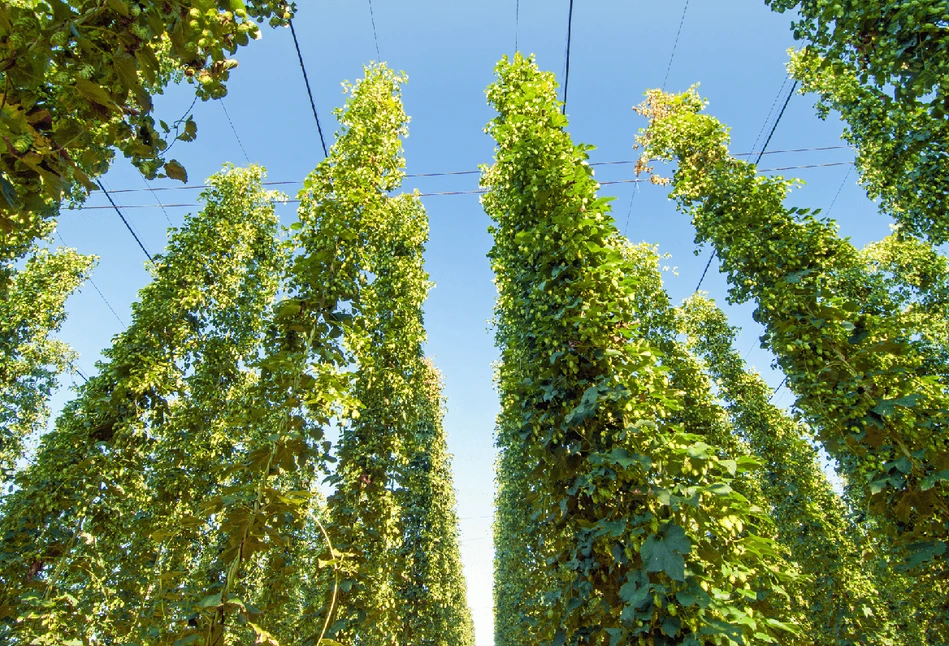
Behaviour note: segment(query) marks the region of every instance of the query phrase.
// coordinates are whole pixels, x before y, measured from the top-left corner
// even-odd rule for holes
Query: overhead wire
[[[849,177],[853,170],[853,165],[851,165],[840,184],[831,203],[826,212],[825,216],[829,214],[833,208],[845,185]]]
[[[639,192],[639,183],[635,184],[635,185],[630,198],[628,209],[623,232],[624,237],[626,237],[631,216],[632,208],[633,203],[634,199]]]
[[[368,4],[372,28],[373,37],[377,54],[377,60],[381,61],[382,57],[381,56],[378,39],[376,25],[374,18],[374,14],[372,4],[372,0],[368,0]]]
[[[566,109],[568,94],[568,90],[570,66],[571,40],[572,34],[572,18],[573,14],[574,0],[569,0],[568,20],[567,31],[566,49],[563,98],[562,109],[562,114],[566,115]]]
[[[125,323],[124,323],[103,293],[92,279],[91,276],[86,279],[92,286],[106,305],[118,322],[125,328]],[[69,246],[62,237],[58,231],[56,231],[56,236],[63,245],[67,247]]]
[[[124,328],[125,324],[119,316],[116,311],[111,305],[102,292],[94,282],[90,277],[87,281],[90,283],[116,319]]]
[[[665,89],[670,73],[679,40],[681,35],[689,4],[689,0],[685,0],[684,6],[679,25],[666,71],[662,86],[663,91]]]
[[[743,361],[747,360],[748,357],[756,344],[760,343],[759,339],[754,339],[746,352],[742,357]]]
[[[304,80],[307,93],[318,132],[322,149],[324,153],[324,157],[328,157],[328,151],[315,104],[305,65],[292,19],[288,20],[293,41]]]
[[[694,291],[695,292],[699,291],[703,283],[712,262],[715,257],[714,251],[710,256],[703,270],[699,280]]]
[[[766,151],[755,151],[734,153],[733,156],[749,156],[759,154],[771,155],[776,154],[849,149],[849,146],[836,145],[828,146]],[[127,193],[165,191],[198,190],[208,188],[207,184],[194,185],[159,187],[152,187],[145,189],[115,189],[109,191],[113,195]],[[469,175],[480,174],[482,170],[474,169],[467,170],[423,173],[412,173],[404,175],[405,179]],[[594,167],[620,165],[629,165],[636,164],[640,160],[610,160],[606,161],[590,162],[589,165]],[[281,181],[263,182],[264,186],[274,186],[302,184],[301,180]],[[783,168],[767,169],[761,169],[761,172],[815,167],[811,165],[802,165]],[[834,165],[849,164],[853,162],[842,162]]]
[[[754,163],[756,167],[765,153],[768,146],[775,133],[778,126],[782,119],[791,98],[794,94],[798,84],[798,80],[795,80],[781,109]],[[694,292],[698,292],[706,276],[712,262],[715,256],[715,252],[713,251],[704,269]],[[771,169],[774,170],[789,170],[792,168],[787,168]]]
[[[775,396],[786,383],[787,381],[787,376],[785,376],[778,386],[774,389],[771,395],[768,400],[768,404],[772,401]]]
[[[88,378],[75,363],[74,361],[70,361],[70,366],[76,374],[82,378],[84,383],[88,382]]]
[[[779,102],[781,97],[784,95],[785,88],[790,78],[786,74],[768,112],[766,118],[763,122],[761,127],[756,137],[752,146],[752,150],[756,150],[759,142],[764,133]]]
[[[100,180],[96,180],[99,187],[106,196],[108,200],[141,249],[145,254],[149,261],[153,261],[152,257],[134,230],[124,216],[120,209],[116,204],[109,193],[105,188]]]
[[[236,128],[228,112],[223,100],[223,97],[220,97],[219,102],[225,114],[227,120],[234,135],[240,149],[247,163],[251,163],[248,155],[243,145]]]
[[[834,163],[813,164],[763,169],[758,169],[759,173],[789,170],[819,168],[853,164],[853,162],[832,162]],[[475,190],[450,191],[419,193],[419,197],[483,194],[487,192],[484,188]],[[651,183],[649,179],[634,178],[597,182],[600,186],[628,184]],[[195,208],[201,206],[196,203],[178,203],[174,204],[164,204],[168,208]],[[101,205],[94,206],[82,206],[70,209],[78,211],[107,209],[113,207]],[[143,208],[155,208],[157,205],[147,204],[119,205],[122,209]],[[289,181],[287,182],[264,182],[263,185],[270,186],[282,184],[300,184],[300,181]],[[291,204],[300,203],[295,198],[281,202]],[[465,171],[464,174],[481,172],[479,171]],[[429,174],[425,176],[433,176],[438,174]],[[453,174],[462,174],[460,171]],[[201,188],[195,186],[189,188]]]
[[[144,174],[140,172],[140,176],[147,190],[152,194],[161,210],[169,226],[174,226],[167,211],[161,201],[155,190],[148,182]]]
[[[760,152],[755,162],[755,166],[759,163],[771,140],[782,118],[791,99],[794,94],[798,84],[798,80],[795,80],[792,85],[787,97],[767,138],[764,143]]]
[[[515,7],[515,49],[514,47],[515,54],[518,50],[518,42],[519,20],[519,10],[520,0],[516,0]]]

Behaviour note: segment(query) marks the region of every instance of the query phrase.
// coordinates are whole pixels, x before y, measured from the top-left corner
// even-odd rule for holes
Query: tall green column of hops
[[[402,618],[402,629],[397,643],[446,646],[474,646],[474,628],[468,604],[460,554],[458,521],[449,454],[442,422],[442,384],[438,369],[426,359],[418,376],[413,379],[416,397],[414,406],[416,430],[406,437],[403,463],[397,471],[398,490],[396,500],[399,507],[402,542],[396,552],[401,571],[397,572],[396,599]]]
[[[744,466],[760,466],[746,437],[741,435],[713,390],[721,388],[717,381],[715,386],[691,347],[682,340],[678,313],[663,286],[660,267],[662,259],[655,246],[643,243],[636,245],[628,244],[624,250],[626,275],[635,277],[637,287],[635,295],[637,313],[644,337],[662,352],[663,365],[668,371],[670,386],[676,390],[683,406],[670,412],[665,421],[670,424],[680,424],[700,435],[715,448],[716,454]],[[781,542],[772,513],[773,507],[767,496],[762,481],[768,474],[755,468],[736,475],[730,486],[748,499],[752,506],[752,512],[746,520],[746,527],[760,536],[776,540],[781,547],[781,566],[795,572],[797,568],[786,545]],[[785,586],[789,595],[775,611],[802,627],[802,634],[812,634],[815,621],[811,607],[805,599],[810,583],[805,576]]]
[[[408,131],[399,88],[406,79],[380,64],[366,69],[366,77],[351,88],[352,96],[339,119],[345,127],[330,156],[330,173],[317,188],[324,189],[320,209],[338,219],[338,246],[348,249],[353,267],[358,273],[358,300],[353,304],[351,333],[344,338],[355,366],[352,395],[361,408],[343,427],[338,449],[339,465],[332,479],[337,490],[329,500],[334,545],[348,556],[349,573],[332,633],[341,642],[357,644],[463,644],[473,640],[465,597],[444,586],[462,586],[457,540],[457,521],[447,515],[424,527],[416,525],[417,514],[434,521],[439,511],[431,505],[446,505],[453,515],[452,499],[432,499],[432,488],[443,496],[452,488],[447,463],[436,454],[444,442],[437,397],[431,402],[433,375],[421,356],[424,334],[422,307],[430,286],[422,263],[428,232],[427,218],[417,195],[387,196],[404,177],[401,139]],[[446,568],[439,573],[418,558],[426,558]],[[428,597],[417,599],[420,588]]]
[[[213,226],[256,226],[260,232],[250,252],[236,261],[246,275],[232,307],[215,311],[200,341],[202,356],[172,412],[152,434],[158,438],[145,486],[152,494],[152,502],[143,512],[133,516],[128,530],[116,529],[135,558],[142,583],[137,617],[132,621],[133,638],[143,642],[219,638],[232,627],[225,617],[221,579],[213,565],[231,551],[230,537],[243,531],[246,545],[259,546],[263,532],[274,528],[242,523],[247,519],[226,513],[246,505],[250,497],[242,487],[252,476],[245,468],[261,435],[272,436],[285,409],[280,397],[262,398],[273,382],[260,367],[261,337],[270,342],[277,333],[270,314],[286,259],[286,251],[277,242],[274,203],[284,196],[263,189],[263,169],[253,167],[228,171],[224,178],[212,178],[213,190],[202,215]],[[232,603],[226,609],[243,613],[239,629],[226,633],[247,640],[256,635],[254,626],[278,612],[300,613],[300,607],[276,608],[252,596],[262,584],[241,589],[242,598],[255,605]],[[271,563],[271,578],[279,580],[284,573],[277,563]]]
[[[904,325],[918,333],[917,350],[922,358],[927,373],[942,374],[943,382],[949,385],[949,377],[944,368],[949,364],[949,257],[939,253],[931,243],[908,236],[899,231],[862,249],[861,256],[873,280],[885,288],[889,296],[887,315],[904,320]]]
[[[854,524],[843,502],[835,492],[821,469],[817,452],[809,441],[810,431],[770,403],[772,391],[759,375],[747,371],[739,353],[733,347],[735,335],[723,312],[704,296],[696,294],[685,301],[680,311],[680,324],[690,346],[705,362],[706,368],[719,386],[720,394],[727,404],[736,432],[743,436],[764,466],[761,480],[766,498],[779,533],[779,540],[807,578],[801,588],[811,626],[809,635],[815,644],[895,644],[896,632],[904,634],[903,643],[917,643],[922,635],[906,636],[907,627],[899,628],[892,622],[887,602],[873,577],[867,574],[862,552],[870,548],[861,539],[861,529]]]
[[[496,586],[503,590],[508,583],[499,576],[515,574],[514,588],[535,606],[505,604],[523,615],[498,621],[508,629],[497,637],[499,643],[589,644],[706,643],[777,639],[782,623],[774,615],[780,576],[769,563],[777,557],[773,543],[746,530],[751,514],[749,501],[731,488],[738,466],[722,458],[702,437],[664,421],[681,403],[666,379],[658,350],[644,339],[635,321],[635,282],[625,274],[620,238],[586,162],[586,146],[573,146],[565,130],[552,74],[540,72],[533,60],[502,58],[487,96],[500,114],[487,127],[497,142],[495,166],[483,170],[484,207],[496,222],[491,258],[499,294],[496,309],[497,342],[502,353],[497,379],[502,405],[497,431],[502,468],[522,471],[498,474],[502,487],[523,486],[517,494],[528,502],[529,522],[506,526],[512,510],[499,509],[497,523]],[[519,564],[519,543],[529,543],[527,552],[540,556]],[[520,451],[523,462],[506,460],[508,451]],[[518,498],[502,491],[501,505]]]
[[[546,594],[554,590],[553,568],[548,567],[548,557],[554,558],[549,539],[536,540],[537,523],[533,517],[531,469],[526,467],[531,459],[529,449],[522,443],[511,442],[502,449],[496,467],[496,485],[493,542],[495,551],[493,596],[494,604],[494,640],[499,646],[512,645],[524,642],[536,642],[550,620],[547,614]],[[497,416],[497,437],[511,438],[517,435],[519,416],[513,407],[508,407]]]
[[[679,340],[676,312],[663,286],[660,266],[662,258],[654,245],[642,244],[627,244],[623,250],[625,273],[635,278],[637,287],[634,296],[639,323],[644,337],[663,352],[663,363],[668,369],[670,385],[679,392],[683,406],[672,412],[668,421],[681,423],[687,428],[702,435],[718,449],[720,456],[753,464],[747,444],[735,433],[725,410],[714,398],[712,384],[699,362],[686,345]],[[766,507],[760,490],[757,469],[737,478],[733,486],[758,507]],[[758,533],[774,532],[765,518],[765,524],[755,528]]]
[[[941,243],[949,240],[949,84],[949,12],[942,0],[916,0],[899,2],[873,0],[851,3],[828,0],[765,0],[776,12],[794,11],[793,33],[806,46],[792,57],[791,73],[805,91],[819,94],[818,113],[826,117],[833,108],[848,125],[843,137],[855,146],[861,181],[872,198],[880,198],[883,210],[891,214],[911,233]]]
[[[208,414],[207,407],[220,405],[241,381],[237,367],[252,356],[264,307],[274,291],[275,227],[272,195],[261,190],[261,171],[230,170],[211,178],[203,215],[189,218],[186,228],[173,234],[167,254],[155,258],[153,282],[142,290],[129,327],[116,338],[97,374],[81,387],[78,398],[68,405],[51,433],[44,437],[34,464],[17,475],[17,490],[3,502],[0,542],[0,578],[5,616],[0,625],[6,643],[54,644],[78,640],[123,638],[135,631],[151,595],[151,558],[159,570],[163,553],[158,535],[150,541],[145,529],[160,530],[165,522],[186,533],[192,495],[205,495],[201,477],[207,461],[220,447],[197,444],[210,436],[223,445],[237,442],[220,423],[206,430],[197,413]],[[188,617],[164,596],[160,621],[186,629]],[[213,401],[182,403],[206,388],[208,379],[217,379],[218,389],[210,389]],[[182,593],[171,586],[167,591],[173,597]],[[171,519],[159,517],[167,510],[173,511]]]
[[[880,207],[900,224],[904,232],[941,244],[949,240],[949,116],[935,118],[925,107],[914,101],[894,101],[888,90],[862,85],[854,68],[838,61],[822,59],[811,47],[791,54],[790,73],[801,83],[801,91],[815,93],[819,96],[817,114],[824,119],[835,110],[846,123],[843,138],[855,148],[860,181],[871,198],[880,200]],[[942,82],[949,86],[949,73]]]
[[[17,461],[22,457],[24,439],[31,434],[40,432],[46,425],[49,416],[48,399],[57,387],[59,374],[69,369],[76,356],[66,344],[52,337],[60,328],[66,317],[65,306],[66,300],[90,274],[95,258],[81,255],[70,249],[61,249],[52,253],[44,249],[36,249],[20,271],[15,272],[6,298],[0,299],[0,487],[5,485],[11,480]]]
[[[242,634],[242,625],[251,628],[260,642],[285,633],[292,640],[311,644],[337,632],[346,621],[331,623],[334,609],[342,616],[361,603],[370,608],[374,599],[350,580],[337,581],[341,552],[350,566],[348,523],[338,532],[334,516],[326,527],[318,488],[330,447],[324,436],[330,427],[359,416],[358,372],[350,370],[358,362],[357,351],[368,345],[364,316],[364,292],[369,281],[367,258],[379,240],[372,228],[385,222],[386,194],[397,187],[402,177],[399,135],[405,120],[396,92],[401,79],[382,65],[367,69],[366,78],[345,88],[351,95],[344,109],[335,112],[343,128],[326,159],[309,174],[300,193],[299,221],[291,225],[292,260],[283,289],[288,296],[275,306],[262,360],[257,363],[262,375],[246,422],[254,431],[240,464],[239,482],[208,511],[226,518],[219,534],[220,554],[205,566],[212,584],[198,604],[206,609],[197,625],[209,644],[221,636]],[[306,599],[309,624],[289,621],[285,610],[272,616],[251,612],[244,599],[256,593],[279,605],[280,591],[269,571],[276,566],[295,599],[304,600],[296,581],[318,593],[319,599]],[[301,547],[303,540],[318,533],[327,543],[313,548],[322,554],[315,563],[302,552],[286,552],[286,545]],[[293,578],[294,568],[308,568],[302,577]],[[379,587],[380,603],[392,594]],[[266,583],[266,590],[254,590],[255,583]]]
[[[857,507],[873,516],[882,532],[905,553],[905,566],[942,581],[949,529],[949,394],[940,376],[945,369],[933,369],[913,327],[904,318],[890,316],[893,309],[887,290],[868,272],[859,253],[845,240],[838,237],[834,225],[814,219],[806,210],[782,206],[791,183],[779,177],[758,177],[752,164],[734,159],[727,153],[728,130],[712,117],[699,113],[705,105],[694,91],[675,96],[651,90],[639,111],[651,121],[639,141],[647,158],[677,161],[672,194],[682,210],[691,214],[699,242],[711,242],[731,283],[731,299],[757,301],[756,319],[765,326],[764,344],[775,354],[802,411],[806,414],[828,451],[839,460],[847,476],[848,492]],[[947,623],[939,619],[933,629],[944,630]]]
[[[81,198],[96,187],[92,180],[106,171],[118,149],[150,179],[158,174],[185,181],[188,174],[178,161],[165,159],[169,140],[193,140],[198,132],[195,121],[186,114],[170,125],[155,117],[152,98],[173,80],[184,78],[196,85],[196,95],[203,100],[225,96],[225,83],[238,62],[228,56],[261,34],[255,20],[285,25],[294,7],[284,0],[240,0],[205,2],[190,0],[115,0],[105,3],[94,0],[22,0],[0,3],[0,57],[8,62],[0,73],[0,138],[6,143],[0,151],[0,294],[6,292],[9,264],[27,251],[33,239],[47,234],[64,196]]]

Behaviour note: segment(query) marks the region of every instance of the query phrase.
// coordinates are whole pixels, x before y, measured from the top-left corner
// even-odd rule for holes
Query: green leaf
[[[0,193],[11,209],[18,208],[20,201],[15,188],[11,182],[4,176],[0,174]]]
[[[664,572],[672,579],[678,581],[684,581],[684,559],[682,555],[690,552],[691,545],[683,529],[679,526],[668,522],[661,528],[659,533],[648,537],[640,549],[640,553],[649,572]]]
[[[661,626],[664,633],[671,638],[675,638],[678,634],[681,627],[681,621],[678,617],[666,616],[663,620]]]
[[[912,471],[912,461],[906,456],[902,456],[898,459],[892,462],[892,466],[902,473],[907,474]]]
[[[624,520],[604,521],[602,520],[597,523],[599,529],[596,535],[601,536],[607,534],[609,534],[614,537],[619,537],[625,532],[628,526],[628,522]]]
[[[714,483],[705,488],[708,492],[718,496],[723,496],[728,494],[732,492],[733,490],[728,484],[724,483]]]
[[[205,609],[218,607],[222,605],[222,593],[219,592],[214,594],[208,595],[198,602],[197,606],[200,608]]]
[[[129,17],[129,9],[127,4],[121,0],[108,0],[109,8],[124,17]]]
[[[185,130],[176,138],[186,142],[195,141],[197,134],[197,124],[190,115],[185,122]]]
[[[648,456],[630,452],[629,450],[622,448],[614,448],[609,454],[595,454],[590,457],[591,464],[602,464],[617,465],[625,469],[635,465],[639,465],[645,470],[651,469],[652,464],[651,460]]]
[[[792,284],[796,284],[800,283],[803,279],[805,277],[813,271],[812,269],[808,269],[789,273],[785,278],[786,282]]]
[[[711,598],[705,590],[692,580],[687,590],[678,591],[675,596],[677,601],[682,605],[687,607],[696,606],[700,608],[706,608],[711,602]]]
[[[188,177],[186,169],[176,160],[169,160],[164,164],[163,168],[167,176],[172,179],[176,179],[184,183],[187,183]]]
[[[81,78],[76,81],[76,90],[85,98],[95,103],[113,110],[120,111],[112,97],[104,88],[90,81]]]
[[[599,387],[595,385],[587,388],[583,395],[579,404],[565,417],[565,421],[568,425],[575,426],[594,416],[597,406],[597,402],[599,394]]]
[[[640,608],[647,603],[651,601],[650,588],[648,584],[643,585],[632,577],[620,587],[619,596],[626,606],[633,608]]]
[[[920,397],[918,394],[911,394],[911,395],[889,400],[881,400],[870,410],[882,416],[886,416],[890,415],[895,411],[895,407],[898,406],[907,408],[915,406]]]
[[[926,491],[932,488],[940,481],[949,481],[949,469],[929,474],[923,479],[920,487],[922,491]]]
[[[648,575],[640,570],[636,570],[629,573],[626,581],[620,589],[619,596],[624,603],[624,608],[621,614],[621,620],[625,623],[633,622],[642,617],[643,614],[651,611],[653,600]]]
[[[700,629],[700,633],[706,635],[714,635],[718,634],[725,635],[734,642],[740,645],[744,644],[741,628],[722,621],[710,618],[705,618],[705,624]]]
[[[907,562],[907,566],[912,569],[916,569],[923,565],[928,563],[937,557],[942,557],[947,551],[947,544],[941,541],[930,541],[923,543],[918,543],[907,546],[910,556]]]

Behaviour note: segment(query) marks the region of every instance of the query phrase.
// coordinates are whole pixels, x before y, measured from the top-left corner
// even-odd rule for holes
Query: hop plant
[[[32,138],[28,135],[21,135],[14,140],[14,147],[17,151],[21,153],[25,153],[31,149],[33,143]]]

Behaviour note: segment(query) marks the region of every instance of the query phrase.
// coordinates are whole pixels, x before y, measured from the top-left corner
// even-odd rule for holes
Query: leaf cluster
[[[753,460],[727,458],[700,429],[672,421],[683,402],[667,378],[664,353],[646,338],[639,321],[652,313],[637,311],[638,277],[627,260],[626,241],[618,233],[586,160],[589,146],[574,146],[567,135],[552,75],[540,72],[533,60],[516,56],[498,63],[496,81],[486,93],[499,114],[487,127],[497,144],[494,166],[483,170],[484,208],[493,217],[495,245],[490,254],[497,283],[496,338],[502,354],[497,376],[501,405],[497,428],[500,457],[496,557],[497,643],[622,644],[770,642],[791,628],[778,619],[784,593],[779,551],[771,540],[754,532],[763,514],[731,485],[755,464]]]
[[[647,157],[679,162],[672,179],[673,195],[682,210],[691,214],[699,242],[711,242],[731,285],[730,298],[742,301],[753,299],[757,305],[754,317],[766,327],[763,344],[775,354],[802,411],[829,453],[838,459],[847,477],[847,492],[856,508],[873,519],[876,536],[887,541],[893,565],[941,582],[944,576],[940,558],[949,537],[946,427],[949,402],[943,368],[934,360],[933,343],[926,341],[929,325],[917,326],[918,318],[903,310],[899,287],[888,281],[885,273],[868,267],[861,254],[837,234],[833,223],[819,220],[806,210],[782,205],[791,183],[782,178],[756,176],[754,166],[728,155],[726,130],[715,118],[701,113],[704,104],[693,90],[678,97],[651,90],[640,110],[651,122],[639,140]],[[938,621],[930,627],[938,634],[945,626]]]
[[[33,239],[46,233],[45,221],[54,215],[62,198],[70,194],[80,198],[95,187],[93,179],[107,171],[116,149],[129,157],[148,179],[162,175],[186,181],[186,170],[175,160],[165,160],[169,139],[193,140],[197,133],[195,121],[187,115],[170,125],[153,117],[153,98],[170,80],[183,76],[196,86],[197,97],[205,100],[225,95],[224,84],[237,61],[228,56],[260,34],[255,21],[270,20],[272,24],[286,24],[293,6],[284,0],[8,0],[0,4],[0,198],[0,231],[4,232],[0,263],[21,256]]]

